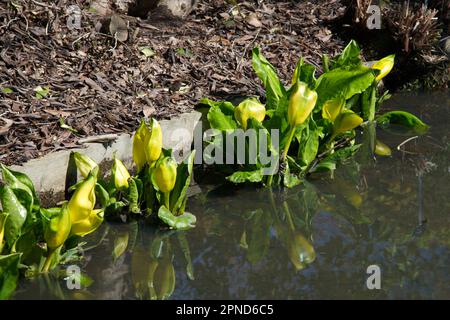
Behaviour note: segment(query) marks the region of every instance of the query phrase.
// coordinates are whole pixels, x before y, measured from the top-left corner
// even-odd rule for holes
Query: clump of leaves
[[[300,58],[294,71],[291,85],[286,88],[277,76],[276,70],[262,54],[258,48],[253,49],[253,68],[265,87],[266,94],[264,107],[256,98],[249,98],[237,106],[227,101],[216,102],[205,98],[199,103],[210,107],[207,116],[210,127],[219,132],[210,140],[207,148],[214,149],[215,160],[234,159],[233,174],[226,179],[235,183],[252,182],[268,185],[277,184],[291,187],[299,184],[306,175],[314,172],[333,171],[339,163],[354,155],[362,145],[356,143],[356,130],[367,123],[376,121],[376,115],[382,102],[390,97],[387,91],[380,95],[378,82],[390,72],[394,65],[394,55],[385,57],[370,67],[364,64],[360,57],[360,49],[355,41],[351,41],[340,55],[331,60],[325,55],[322,60],[324,73],[317,78],[315,67]],[[391,113],[380,118],[380,122],[386,129],[391,124],[401,125],[423,133],[427,126],[411,114],[403,111]],[[246,143],[244,149],[245,157],[240,158],[238,147],[225,142],[234,139],[238,128],[246,132],[251,129],[264,133]],[[268,155],[278,160],[280,170],[271,170],[261,155]],[[251,148],[258,144],[257,155]],[[268,141],[263,151],[261,141]],[[371,147],[373,153],[376,144],[373,140]],[[263,108],[265,112],[261,115]]]

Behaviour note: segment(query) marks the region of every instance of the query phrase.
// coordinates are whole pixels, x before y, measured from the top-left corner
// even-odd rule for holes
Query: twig
[[[79,144],[83,144],[97,142],[106,142],[115,140],[119,137],[118,136],[117,134],[104,134],[106,135],[101,135],[89,137],[81,139],[79,139],[77,143]]]

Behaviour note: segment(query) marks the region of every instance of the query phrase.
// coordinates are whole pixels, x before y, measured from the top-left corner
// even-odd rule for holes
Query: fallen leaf
[[[71,115],[73,113],[61,110],[53,109],[44,109],[43,111],[54,116],[63,117],[67,117]]]
[[[261,21],[260,21],[255,13],[250,13],[245,19],[246,23],[256,28],[261,28],[262,26],[262,25]]]
[[[0,135],[3,135],[7,133],[14,122],[12,120],[1,117],[0,116],[0,120],[4,122],[5,123],[4,125],[0,125]]]
[[[110,20],[109,28],[110,34],[114,36],[117,40],[123,42],[127,40],[128,36],[128,30],[127,23],[121,18],[119,16],[113,15]]]
[[[156,110],[155,109],[153,106],[144,106],[143,109],[143,113],[146,118],[148,118],[152,115],[153,115]]]

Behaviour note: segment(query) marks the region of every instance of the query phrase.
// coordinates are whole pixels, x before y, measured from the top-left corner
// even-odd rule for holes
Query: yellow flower
[[[301,234],[296,232],[292,232],[289,240],[288,247],[288,253],[291,261],[297,270],[304,269],[306,266],[314,261],[316,257],[316,254],[314,248]]]
[[[68,204],[68,209],[70,214],[70,218],[72,223],[72,228],[78,223],[82,221],[90,218],[91,213],[94,209],[96,200],[95,193],[95,186],[97,181],[96,176],[91,172],[87,178],[78,186],[71,198]]]
[[[65,203],[62,208],[58,208],[58,211],[53,213],[50,217],[45,217],[49,220],[44,222],[44,238],[47,243],[47,245],[50,250],[54,250],[58,248],[64,244],[70,234],[71,228],[71,221],[67,203]],[[51,213],[51,209],[47,210],[42,210]]]
[[[257,98],[248,98],[242,102],[236,107],[234,111],[234,115],[237,120],[244,130],[247,128],[247,123],[248,119],[253,118],[260,122],[264,120],[266,114],[266,110],[264,105],[259,102]]]
[[[379,70],[380,72],[376,78],[376,81],[378,81],[385,77],[388,73],[389,74],[393,67],[395,62],[395,55],[390,55],[376,62],[372,65],[372,69]]]
[[[322,113],[322,117],[331,121],[332,122],[334,122],[337,117],[340,113],[344,105],[345,101],[343,98],[338,97],[334,99],[326,101],[323,106]]]
[[[335,131],[333,133],[336,137],[336,135],[353,129],[359,126],[363,121],[363,119],[357,115],[357,114],[350,110],[345,110],[336,117],[333,130]]]
[[[85,179],[89,174],[94,168],[98,167],[98,164],[93,160],[89,157],[78,152],[74,152],[73,155],[75,162],[76,166],[80,172],[80,173]]]
[[[145,138],[149,131],[146,124],[144,120],[142,120],[140,126],[136,132],[133,138],[133,159],[137,167],[137,171],[139,172],[144,166],[146,162],[145,147]]]
[[[112,168],[112,175],[114,180],[114,184],[117,190],[118,189],[126,189],[129,187],[128,180],[130,177],[130,175],[127,169],[124,165],[119,159],[115,158],[114,157],[114,162]]]
[[[151,168],[159,158],[161,154],[162,150],[162,130],[160,125],[157,120],[153,119],[151,121],[151,131],[146,134],[145,141],[145,149],[144,149],[147,162]]]
[[[392,153],[390,148],[387,145],[382,142],[378,140],[376,140],[375,150],[375,154],[382,156],[391,156]]]
[[[298,80],[295,84],[289,100],[288,111],[288,121],[291,127],[295,127],[304,123],[313,110],[317,100],[317,93],[314,91],[309,89],[306,83],[300,82]]]
[[[157,189],[163,193],[167,193],[172,191],[175,185],[177,172],[177,164],[175,160],[171,157],[167,157],[158,162],[157,166],[153,172],[152,177],[153,184],[156,185]]]
[[[72,225],[71,234],[83,237],[84,236],[93,232],[101,225],[104,219],[104,209],[96,209],[91,211],[86,219],[75,221]]]

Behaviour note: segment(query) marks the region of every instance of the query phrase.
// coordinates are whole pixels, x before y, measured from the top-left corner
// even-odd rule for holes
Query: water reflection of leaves
[[[162,232],[157,231],[149,235],[146,231],[142,233],[131,251],[131,274],[136,298],[141,299],[162,300],[169,299],[172,295],[175,289],[176,277],[175,269],[173,263],[175,257],[174,246],[176,242],[181,250],[186,261],[186,273],[189,279],[194,280],[194,273],[188,241],[185,234],[180,231]]]

